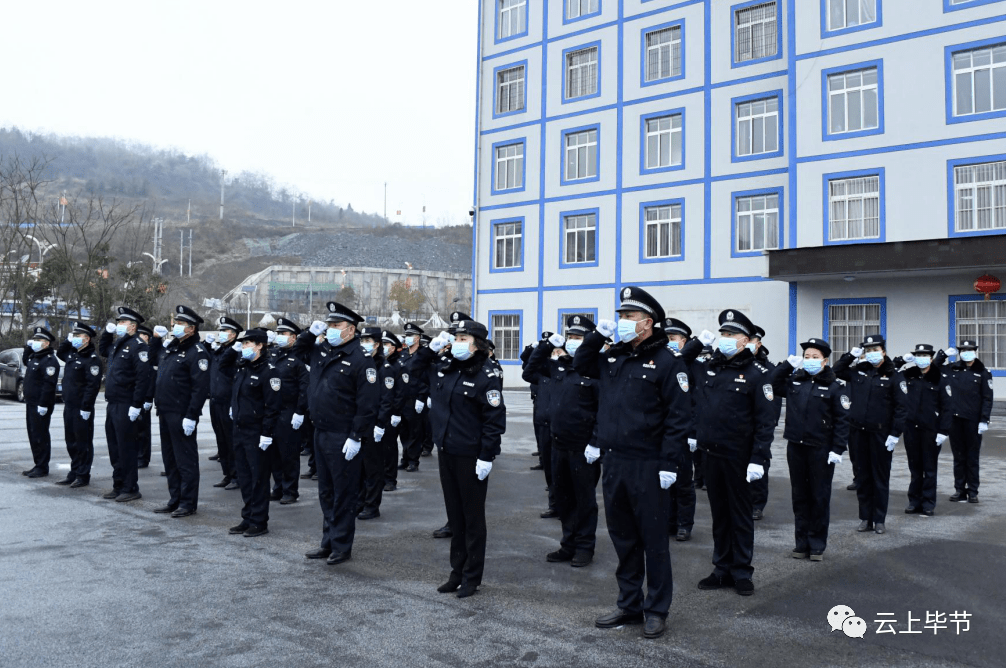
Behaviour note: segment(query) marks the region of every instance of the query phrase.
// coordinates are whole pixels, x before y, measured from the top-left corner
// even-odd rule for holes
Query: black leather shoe
[[[181,518],[190,516],[196,514],[196,510],[189,508],[179,508],[170,514],[172,518]]]
[[[934,510],[926,510],[924,509],[920,511],[920,515],[924,517],[932,517],[936,514]]]
[[[152,512],[158,514],[170,514],[175,512],[178,508],[178,506],[169,504],[169,505],[162,506],[154,509]]]
[[[357,517],[357,519],[362,520],[368,520],[378,518],[380,517],[380,513],[378,509],[370,508],[365,508]]]
[[[35,469],[29,473],[26,477],[35,479],[36,478],[41,478],[48,477],[49,473],[47,470]]]
[[[250,526],[247,522],[243,521],[238,525],[232,527],[228,530],[230,534],[234,535],[239,534],[243,534]]]
[[[452,575],[448,580],[448,581],[438,587],[437,590],[440,593],[452,593],[458,590],[461,583],[461,578]]]
[[[553,508],[549,508],[540,514],[540,518],[550,519],[559,517],[559,514],[557,510]]]
[[[423,449],[420,453],[422,457],[427,457],[431,456],[432,452],[432,450],[427,450]]]
[[[577,551],[570,562],[571,566],[577,568],[588,566],[592,561],[593,557],[593,553],[585,551]]]
[[[302,479],[311,479],[315,474],[315,472],[311,470],[308,471],[300,475],[301,480]]]
[[[855,481],[846,487],[847,490],[852,491],[858,490],[858,485]]]
[[[299,455],[303,457],[305,456],[309,456],[310,455],[310,451],[308,449],[304,448],[302,450],[301,448]]]
[[[335,565],[343,563],[351,559],[351,552],[347,551],[348,552],[335,552],[331,553],[327,560],[327,565]]]
[[[305,553],[305,557],[312,560],[323,559],[327,559],[331,553],[331,550],[326,548],[318,548],[318,549]]]
[[[258,537],[269,533],[267,526],[261,526],[251,525],[244,531],[243,536],[246,537]]]
[[[540,452],[538,451],[531,453],[531,456],[534,457],[538,457],[540,456]]]
[[[565,551],[561,549],[556,551],[551,552],[546,555],[546,560],[551,563],[567,562],[572,560],[574,553]]]
[[[791,554],[792,558],[799,559],[805,559],[809,557],[809,550],[805,548],[798,547],[793,550]]]
[[[231,480],[229,477],[224,477],[222,480],[212,486],[218,488],[226,488],[230,484]]]
[[[162,477],[167,477],[167,472],[162,470],[159,475]]]
[[[980,503],[977,495],[969,495],[968,499],[968,503],[976,504]]]
[[[138,469],[144,469],[149,467],[149,462],[142,461],[138,461],[137,466]]]
[[[219,461],[219,455],[212,455],[207,458],[211,461]]]
[[[442,528],[438,529],[433,532],[433,538],[449,538],[453,536],[453,533],[451,529],[449,524],[445,524]]]
[[[949,501],[954,502],[958,502],[966,499],[966,493],[958,491],[949,497]]]
[[[418,472],[419,468],[418,464],[414,463],[410,463],[406,469],[404,470],[407,472]]]
[[[876,534],[882,534],[886,533],[886,529],[884,523],[876,523],[874,527],[874,530]]]
[[[533,471],[543,470],[543,466],[541,464],[537,464],[530,467],[528,468]]]
[[[675,540],[679,542],[685,542],[690,540],[691,536],[691,530],[687,529],[679,529],[676,535]]]
[[[34,468],[22,471],[22,476],[28,476],[36,470],[35,468]]]
[[[874,526],[872,522],[867,520],[862,520],[859,525],[857,529],[858,532],[865,532],[874,530]]]
[[[312,474],[310,479],[313,481],[318,481],[319,479],[318,475],[316,472]]]
[[[914,506],[909,506],[905,508],[905,514],[919,514],[921,511],[920,507]]]
[[[282,497],[282,492],[280,491],[272,491],[269,497],[270,501],[279,501]]]
[[[752,514],[752,519],[758,521],[756,520],[761,520],[764,518],[764,514],[763,510],[759,509],[753,509]]]
[[[460,599],[470,597],[477,593],[478,589],[476,585],[466,584],[462,584],[459,588],[455,595]]]
[[[823,553],[821,552],[814,552],[810,554],[810,561],[823,561]]]
[[[284,495],[279,502],[282,505],[289,505],[297,502],[299,498],[289,495]]]
[[[624,625],[641,623],[645,620],[642,612],[630,613],[618,607],[614,612],[596,618],[595,625],[598,628],[613,628]]]
[[[130,502],[136,500],[142,499],[142,494],[138,492],[122,493],[115,497],[115,502]]]
[[[386,492],[392,492],[397,490],[397,485],[389,482],[384,485],[383,491]]]
[[[714,573],[698,582],[698,588],[704,590],[714,590],[726,587],[734,586],[734,582],[732,576],[729,575],[719,576]]]
[[[55,482],[56,485],[63,486],[67,486],[73,483],[76,478],[69,476],[66,478]]]
[[[118,490],[113,490],[103,494],[101,498],[108,500],[115,500],[120,493]]]
[[[666,619],[656,615],[650,615],[645,618],[643,636],[648,639],[653,639],[661,637],[666,632]]]
[[[405,470],[408,468],[409,464],[405,462],[400,462],[397,467],[397,470]]]
[[[89,480],[84,478],[78,477],[71,483],[69,487],[72,489],[77,488],[84,487],[89,485]]]
[[[229,491],[241,488],[236,479],[232,479],[224,488],[225,491]]]
[[[744,596],[749,596],[754,594],[754,586],[752,580],[748,578],[735,581],[734,588],[737,594]]]

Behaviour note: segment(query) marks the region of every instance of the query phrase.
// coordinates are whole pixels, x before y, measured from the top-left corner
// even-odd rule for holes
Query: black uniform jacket
[[[908,414],[908,386],[902,374],[896,370],[892,360],[886,357],[878,368],[865,361],[852,366],[854,359],[850,353],[845,353],[834,366],[835,374],[848,383],[852,402],[850,417],[852,426],[874,432],[880,432],[890,436],[901,437]]]
[[[522,369],[526,368],[527,363],[536,346],[529,344],[524,348],[519,357],[522,365]],[[537,382],[533,382],[529,381],[530,387],[530,391],[532,402],[536,400],[538,385],[537,387]]]
[[[210,351],[211,358],[210,397],[211,402],[218,405],[230,406],[232,395],[232,387],[237,364],[241,354],[234,350],[233,343],[223,345],[214,350]]]
[[[149,351],[149,361],[151,368],[150,378],[145,396],[145,403],[153,403],[156,393],[157,373],[159,366],[159,359],[164,351],[163,340],[159,337],[153,337],[148,345]]]
[[[59,358],[65,362],[62,392],[63,401],[67,408],[88,412],[92,412],[99,392],[103,376],[104,365],[92,343],[77,351],[68,341],[64,341],[56,353]]]
[[[625,459],[659,460],[666,471],[676,473],[685,451],[692,424],[692,408],[686,363],[680,355],[667,349],[665,337],[654,335],[634,347],[625,343],[619,343],[602,352],[606,337],[595,331],[586,336],[573,358],[573,366],[577,373],[584,377],[597,379],[598,392],[597,435],[596,446],[604,452]]]
[[[363,354],[358,336],[339,346],[333,346],[326,341],[312,344],[310,366],[308,402],[312,422],[317,429],[334,432],[348,432],[349,438],[358,441],[365,437],[372,437],[380,401],[380,389],[377,370],[373,359]],[[299,338],[313,341],[316,337],[309,332],[305,332]]]
[[[407,372],[401,353],[395,352],[389,358],[375,357],[375,361],[378,365],[379,378],[381,387],[381,396],[376,425],[384,430],[389,426],[392,416],[401,416],[405,406],[405,384],[402,379],[402,375]],[[414,411],[414,400],[412,407]]]
[[[451,357],[437,358],[431,355],[429,376],[431,405],[430,421],[434,443],[448,454],[467,457],[474,457],[490,463],[501,451],[501,438],[506,429],[506,410],[503,398],[501,377],[490,362],[486,353],[476,352],[467,360],[459,361]]]
[[[953,417],[957,417],[977,423],[990,421],[994,397],[992,375],[979,359],[975,359],[970,368],[962,360],[942,368],[941,421],[940,433],[948,434]]]
[[[105,398],[108,403],[116,403],[127,404],[132,407],[139,408],[146,402],[153,371],[150,356],[150,348],[136,335],[127,335],[115,340],[112,334],[106,331],[100,337],[98,350],[100,355],[108,360],[105,381]]]
[[[234,381],[232,386],[231,415],[236,428],[256,431],[262,436],[272,438],[282,406],[282,381],[275,373],[274,367],[269,363],[267,354],[260,354],[259,358],[253,361],[241,360],[237,363]]]
[[[194,334],[185,339],[171,341],[168,346],[161,351],[158,362],[157,385],[155,396],[158,414],[166,413],[177,414],[194,421],[198,421],[210,389],[210,354],[197,335]]]
[[[826,446],[834,453],[841,454],[847,449],[849,432],[849,418],[852,402],[846,382],[838,378],[830,366],[824,366],[820,372],[813,376],[801,368],[795,373],[787,360],[777,366],[773,373],[775,394],[781,398],[785,397],[787,409],[784,437],[789,442],[811,446]]]
[[[282,388],[282,412],[304,416],[307,415],[310,379],[307,367],[301,359],[289,348],[273,347],[270,351],[270,361],[274,369],[274,376],[280,377]]]
[[[36,353],[31,348],[26,346],[23,351],[22,360],[25,367],[25,377],[23,385],[25,404],[45,407],[51,409],[54,405],[59,373],[59,362],[51,345]]]
[[[946,354],[941,350],[935,354],[930,365],[925,371],[914,365],[905,366],[903,362],[899,365],[900,358],[895,358],[894,363],[904,377],[908,387],[907,401],[907,424],[914,424],[936,432],[939,428],[940,414],[940,388],[943,370],[943,364],[946,359]]]
[[[405,368],[401,376],[403,384],[403,395],[402,399],[404,410],[415,413],[415,401],[425,403],[430,394],[428,371],[431,365],[438,359],[436,354],[426,346],[420,345],[413,354],[406,350],[402,351],[402,362]]]
[[[525,381],[540,383],[546,381],[549,387],[549,404],[540,408],[544,412],[556,447],[563,449],[574,449],[583,450],[585,446],[596,442],[596,419],[598,408],[598,381],[579,374],[573,366],[573,358],[565,353],[555,361],[551,357],[555,348],[549,341],[542,341],[535,349],[525,367],[522,376]]]

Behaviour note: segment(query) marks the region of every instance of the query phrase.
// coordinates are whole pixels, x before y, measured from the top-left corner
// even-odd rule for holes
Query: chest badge
[[[490,405],[495,408],[500,406],[502,399],[501,392],[498,390],[491,390],[486,393],[487,400]]]
[[[198,362],[198,366],[201,371],[205,371],[207,370],[209,365],[209,361],[206,359],[200,359]]]
[[[993,381],[990,377],[990,379],[988,379],[988,385],[990,389],[993,389]]]
[[[47,375],[51,376],[55,375],[56,371],[56,367],[47,367],[46,370]]]
[[[366,371],[366,378],[369,383],[375,383],[377,379],[377,374],[376,369],[368,368]]]
[[[144,351],[142,351],[138,353],[139,360],[144,363],[148,362],[148,352]]]
[[[402,379],[405,384],[409,384],[409,374],[407,373],[402,373]]]
[[[679,385],[683,392],[689,392],[689,386],[688,377],[686,373],[682,372],[676,375],[677,380]]]
[[[715,376],[716,374],[717,373],[711,370],[707,370],[707,375],[711,376]]]
[[[947,395],[952,397],[952,390],[950,385],[948,384],[949,385],[945,385],[945,388]]]
[[[849,397],[843,394],[840,398],[841,406],[846,410],[850,410],[852,403]]]
[[[617,359],[613,357],[609,357],[607,361],[610,363],[614,363],[616,360]]]
[[[908,393],[907,382],[905,381],[901,381],[900,383],[900,387],[903,393],[907,395]]]
[[[95,365],[90,367],[90,373],[94,376],[98,376],[100,372],[100,367],[97,365]]]
[[[384,383],[387,389],[393,389],[394,385],[394,378],[390,376],[388,376],[387,378],[386,376]]]
[[[769,384],[765,384],[762,388],[765,398],[769,401],[774,401],[774,394],[772,386]]]
[[[271,378],[270,381],[270,386],[273,391],[280,391],[282,384],[281,378]]]

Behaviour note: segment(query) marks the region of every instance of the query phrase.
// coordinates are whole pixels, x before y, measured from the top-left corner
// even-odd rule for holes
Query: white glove
[[[563,348],[565,341],[565,339],[562,335],[557,333],[552,335],[548,340],[555,348]]]
[[[242,349],[243,349],[243,345],[240,341],[232,345],[232,347],[235,352],[240,353],[241,353]]]
[[[159,325],[154,327],[153,331],[157,336],[162,338],[167,337],[168,333],[168,329],[164,326]]]
[[[536,348],[539,342],[537,341],[533,341],[530,345],[530,346],[532,349]]]
[[[66,339],[68,342],[72,342],[73,336],[73,331],[71,330],[68,334]]]
[[[688,439],[687,440],[690,453],[691,452],[695,452],[697,449],[697,439],[690,438]]]
[[[310,333],[316,336],[319,336],[323,334],[327,328],[326,322],[318,321],[314,321],[311,325],[309,329]]]
[[[802,358],[796,355],[792,355],[787,358],[787,362],[795,369],[799,369],[802,364]]]
[[[205,341],[208,344],[213,344],[216,340],[216,334],[212,332],[206,334]]]
[[[746,473],[746,480],[748,483],[763,478],[764,474],[764,467],[760,465],[749,463]]]
[[[116,325],[113,323],[107,323],[105,329],[106,333],[114,334],[116,330]]]
[[[396,427],[400,424],[401,420],[401,417],[396,415],[392,415],[394,416],[391,416],[390,423],[392,427]]]
[[[837,454],[833,452],[829,452],[827,463],[830,465],[834,465],[841,464],[843,458],[841,454]]]
[[[888,451],[893,451],[900,438],[892,436],[888,436],[885,445]]]
[[[948,435],[944,434],[937,434],[936,438],[936,442],[935,440],[937,446],[942,446],[943,443],[948,439]]]
[[[91,415],[91,411],[80,411],[81,418],[86,421],[90,419]]]
[[[989,426],[987,422],[980,422],[978,426],[978,434],[981,435],[985,433],[988,430]]]
[[[850,349],[850,353],[854,358],[858,358],[862,356],[864,351],[863,348],[857,347]]]
[[[229,408],[229,412],[228,415],[230,419],[233,419],[233,408]]]
[[[415,405],[415,412],[420,415],[426,407],[425,403],[420,400],[416,400]]]
[[[272,444],[273,440],[271,437],[260,436],[259,447],[263,451],[267,450],[270,445]]]
[[[130,421],[134,421],[138,419],[141,413],[141,408],[137,407],[130,407],[128,410],[128,417]]]
[[[350,461],[359,453],[361,446],[361,442],[350,438],[347,438],[342,450],[343,454],[345,455],[346,461]]]
[[[903,355],[902,359],[907,363],[911,363],[915,360],[915,356],[911,353],[906,353],[908,354]]]
[[[183,431],[186,436],[191,436],[195,430],[196,426],[196,421],[186,418],[182,420]]]
[[[956,348],[952,347],[948,348],[945,352],[948,357],[954,357],[958,355],[958,352]]]
[[[37,411],[40,416],[45,416],[48,412],[48,407],[38,406]]]
[[[375,425],[374,430],[374,438],[375,442],[380,442],[385,434],[385,430]]]
[[[664,471],[660,471],[658,472],[660,484],[661,489],[668,489],[675,483],[676,479],[676,473]]]
[[[142,407],[144,411],[150,411],[152,408],[152,402],[145,402]]]
[[[271,330],[267,330],[267,341],[269,345],[271,345],[275,342],[276,334],[275,332]]]
[[[170,343],[172,339],[166,338],[164,338],[162,344],[163,347],[165,348],[169,347]]]
[[[597,325],[596,330],[606,338],[612,338],[617,331],[617,323],[611,320],[607,320],[601,319]]]
[[[219,342],[215,342],[211,344],[211,347],[214,351],[219,350],[221,344]]]
[[[304,416],[296,413],[292,415],[291,424],[294,430],[298,430],[303,424],[304,420]]]
[[[28,339],[25,345],[28,347],[30,347],[32,342],[32,339]]]
[[[432,397],[428,397],[426,402],[427,406],[427,408],[432,408]]]
[[[585,447],[584,455],[588,464],[592,464],[596,462],[601,456],[601,452],[598,447],[593,446],[589,445]]]
[[[477,460],[475,470],[476,475],[480,481],[485,480],[491,471],[493,465],[492,462],[488,462],[481,460]]]
[[[438,353],[450,344],[449,335],[445,336],[446,332],[442,332],[439,336],[435,338],[430,342],[429,347],[434,353]]]
[[[708,330],[703,330],[698,338],[703,345],[711,345],[715,341],[716,337],[713,333]]]

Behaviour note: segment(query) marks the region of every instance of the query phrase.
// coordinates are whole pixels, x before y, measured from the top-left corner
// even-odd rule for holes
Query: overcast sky
[[[209,156],[230,172],[262,171],[302,192],[374,213],[383,211],[384,181],[388,182],[388,215],[403,210],[402,222],[420,223],[425,202],[428,223],[444,217],[467,223],[473,188],[474,116],[478,4],[473,0],[336,0],[292,1],[176,0],[172,2],[76,2],[10,2],[4,6],[4,51],[12,57],[0,106],[0,125],[64,135],[114,137]]]

